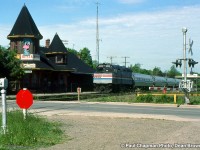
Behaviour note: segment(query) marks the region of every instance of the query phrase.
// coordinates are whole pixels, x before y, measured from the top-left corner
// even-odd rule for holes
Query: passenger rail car
[[[168,87],[175,88],[179,86],[179,84],[180,80],[172,78],[162,77],[158,76],[148,75],[138,73],[134,73],[129,69],[118,65],[104,64],[99,64],[97,67],[97,71],[98,72],[94,73],[93,80],[95,91],[107,93],[112,92],[127,90],[132,90],[137,88],[144,89],[149,89],[149,87]]]
[[[177,87],[179,85],[176,83],[176,79],[178,81],[177,79],[171,78],[166,78],[167,85],[165,86],[170,87]]]
[[[166,87],[167,85],[167,79],[165,77],[155,76],[154,77],[154,86],[157,87]]]
[[[153,76],[144,74],[136,73],[132,73],[132,77],[134,82],[134,86],[137,88],[146,89],[148,89],[148,87],[154,86],[154,80]]]

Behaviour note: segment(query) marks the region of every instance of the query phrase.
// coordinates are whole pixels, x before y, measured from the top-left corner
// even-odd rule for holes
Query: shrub
[[[177,102],[176,103],[180,105],[180,104],[184,104],[184,100],[185,101],[183,96],[177,96]]]
[[[148,103],[153,102],[153,96],[150,94],[146,94],[148,95],[141,95],[136,98],[136,102],[144,102]]]
[[[190,97],[190,104],[195,105],[199,105],[200,103],[200,97],[196,96],[192,97]]]
[[[163,95],[161,96],[155,96],[154,99],[154,103],[173,103],[173,99],[174,100],[172,96]]]

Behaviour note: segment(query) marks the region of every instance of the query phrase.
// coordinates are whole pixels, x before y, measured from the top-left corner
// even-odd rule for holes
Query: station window
[[[56,63],[64,63],[64,56],[62,55],[57,55],[56,58]]]
[[[57,55],[55,59],[55,62],[58,64],[67,64],[67,55]]]

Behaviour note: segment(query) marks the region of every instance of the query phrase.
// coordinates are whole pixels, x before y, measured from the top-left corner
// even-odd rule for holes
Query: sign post
[[[23,111],[24,121],[26,119],[27,113],[27,109],[22,109]]]
[[[6,99],[6,90],[5,90],[8,86],[8,80],[5,78],[1,78],[0,81],[0,87],[2,88],[1,92],[2,100],[2,126],[3,134],[6,134],[6,125],[7,121],[6,116],[7,109],[6,106],[7,108]]]
[[[78,101],[80,101],[80,97],[81,89],[79,86],[77,89],[78,97]]]
[[[24,120],[25,118],[26,120],[27,113],[27,109],[30,108],[33,103],[33,96],[31,92],[25,88],[22,89],[24,90],[21,90],[17,93],[16,98],[16,102],[21,109],[23,109]]]

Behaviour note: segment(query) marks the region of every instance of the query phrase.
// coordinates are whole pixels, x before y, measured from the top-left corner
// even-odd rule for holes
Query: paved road
[[[73,102],[51,101],[34,101],[34,103],[32,107],[31,108],[32,111],[47,115],[63,114],[78,113],[84,114],[86,113],[91,115],[92,113],[111,114],[119,114],[123,115],[123,117],[127,115],[128,116],[133,115],[137,116],[140,114],[141,117],[154,116],[161,116],[165,118],[176,117],[184,119],[192,119],[200,121],[200,107],[198,106],[186,106],[176,107],[176,105],[172,105],[144,104],[138,104],[116,103],[103,103],[93,102],[95,103],[89,102]],[[18,107],[15,103],[15,101],[8,101],[8,108],[18,108]],[[163,118],[158,118],[161,119]]]

